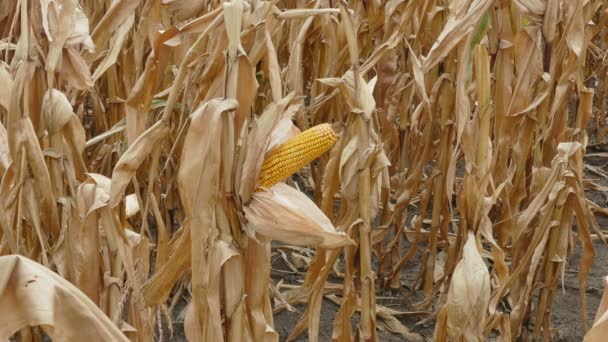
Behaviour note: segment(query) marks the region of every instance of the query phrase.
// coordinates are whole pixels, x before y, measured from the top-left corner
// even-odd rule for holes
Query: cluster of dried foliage
[[[586,278],[593,260],[592,232],[600,232],[594,215],[607,212],[584,198],[583,159],[590,135],[601,140],[607,134],[608,4],[601,0],[313,0],[196,0],[0,0],[0,256],[0,307],[15,309],[0,316],[0,340],[18,333],[23,341],[38,340],[42,330],[56,340],[152,341],[168,329],[174,307],[184,295],[190,300],[185,311],[185,333],[191,341],[276,341],[272,312],[308,303],[290,339],[308,330],[310,341],[317,341],[322,298],[331,298],[340,305],[333,324],[334,341],[377,340],[376,329],[385,329],[411,340],[423,340],[395,318],[404,313],[375,304],[377,290],[400,288],[403,268],[416,260],[421,266],[414,286],[425,298],[414,306],[436,317],[435,340],[481,340],[493,333],[507,342],[518,337],[550,337],[552,301],[571,252],[581,244],[580,299],[584,323]],[[299,130],[324,122],[342,124],[341,136],[331,151],[299,173],[297,185],[292,180],[258,191],[257,182],[264,156]],[[272,241],[314,248],[302,286],[281,286],[270,281]],[[326,282],[330,273],[344,281],[340,286]],[[360,311],[360,324],[353,328],[350,317]]]

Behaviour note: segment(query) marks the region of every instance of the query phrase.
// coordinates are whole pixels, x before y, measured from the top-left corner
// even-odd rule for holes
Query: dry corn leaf
[[[162,0],[161,3],[169,7],[169,12],[177,18],[175,19],[181,20],[188,19],[197,14],[205,7],[207,1],[201,0]]]
[[[4,126],[0,122],[0,180],[3,174],[7,171],[11,162],[10,155],[8,149],[8,135]]]
[[[104,195],[102,191],[97,192],[97,187],[92,178],[79,186],[77,207],[80,217],[82,230],[77,233],[78,241],[80,241],[80,250],[75,251],[77,258],[80,262],[79,266],[81,267],[79,274],[75,275],[75,285],[79,287],[93,302],[100,303],[101,291],[99,287],[101,280],[100,275],[98,271],[100,267],[100,260],[98,256],[101,249],[100,237],[100,233],[97,228],[98,222],[98,216],[94,210],[99,207],[102,200],[97,198]]]
[[[109,52],[105,56],[101,63],[96,68],[92,75],[92,80],[97,81],[101,76],[104,73],[113,65],[117,62],[118,55],[122,51],[122,47],[126,40],[129,32],[135,21],[135,15],[131,15],[115,29],[114,37],[110,41]]]
[[[89,27],[90,23],[87,16],[82,10],[81,6],[77,6],[74,11],[71,32],[67,39],[65,43],[66,46],[70,47],[82,45],[89,52],[93,52],[95,49],[92,39],[89,33]]]
[[[431,49],[423,61],[423,71],[427,72],[445,58],[452,49],[454,49],[467,34],[471,33],[481,18],[492,4],[492,1],[486,0],[474,0],[470,1],[463,1],[453,2],[459,4],[460,8],[455,8],[449,17],[441,33],[434,43]]]
[[[182,228],[175,234],[173,239],[170,243],[171,251],[168,259],[162,267],[154,273],[154,275],[144,284],[143,291],[144,298],[147,305],[161,304],[166,301],[169,296],[174,285],[186,270],[190,267],[191,257],[191,250],[192,242],[189,232]]]
[[[60,341],[95,340],[118,341],[129,341],[120,331],[94,303],[74,286],[54,272],[43,266],[21,256],[10,255],[0,257],[0,267],[3,275],[0,280],[0,305],[12,308],[11,312],[5,312],[0,320],[0,339],[7,340],[22,327],[41,325],[47,334],[54,340]],[[80,328],[74,329],[75,323]]]
[[[135,9],[139,4],[141,0],[119,0],[112,2],[110,7],[103,15],[92,31],[91,36],[96,50],[86,57],[89,64],[104,52],[112,34],[116,32],[118,27],[132,15]]]
[[[545,12],[547,1],[539,0],[515,0],[514,3],[521,11],[533,18],[542,18]]]
[[[66,47],[63,52],[61,66],[62,70],[61,77],[71,86],[75,89],[82,90],[86,90],[93,86],[93,80],[90,71],[86,62],[78,52],[72,47]]]
[[[272,131],[269,137],[269,143],[265,152],[266,157],[276,148],[291,138],[302,132],[294,125],[292,120],[294,115],[299,109],[300,105],[296,104],[290,106],[284,111],[275,127]]]
[[[50,89],[44,96],[42,106],[43,110],[42,114],[43,122],[46,124],[46,128],[50,134],[55,134],[62,130],[64,127],[75,115],[72,110],[72,106],[64,93],[56,89]]]
[[[276,103],[271,103],[254,123],[254,125],[247,137],[247,146],[245,150],[241,152],[244,157],[242,169],[242,179],[240,182],[239,195],[244,203],[248,203],[251,198],[252,193],[257,186],[257,184],[264,159],[263,157],[269,149],[270,143],[270,138],[272,133],[283,117],[284,112],[294,97],[294,93],[291,93]]]
[[[136,194],[130,194],[125,197],[125,214],[127,218],[129,218],[138,213],[140,209],[138,200]]]
[[[0,106],[4,107],[5,110],[8,110],[11,99],[11,93],[13,85],[13,79],[8,71],[8,67],[5,63],[0,61],[0,84],[4,84],[0,89]]]
[[[116,207],[121,200],[125,190],[138,168],[145,158],[151,153],[153,148],[169,133],[169,128],[166,122],[160,120],[141,134],[138,138],[121,157],[116,165],[112,174],[112,182],[111,193],[109,203],[110,207]]]
[[[608,322],[607,324],[608,316],[608,277],[604,277],[603,281],[604,287],[603,293],[596,315],[595,320],[592,327],[586,334],[584,338],[584,342],[599,342],[604,340],[604,338],[608,332]]]
[[[185,139],[181,165],[178,175],[179,192],[183,203],[187,229],[190,233],[192,248],[191,254],[193,298],[191,306],[187,314],[187,333],[189,338],[207,340],[224,340],[224,334],[221,328],[221,315],[219,306],[220,298],[219,273],[223,264],[229,257],[218,257],[224,250],[216,239],[219,232],[215,212],[220,186],[221,149],[215,148],[214,142],[219,141],[219,135],[222,131],[221,116],[223,112],[236,109],[239,103],[233,99],[214,99],[201,105],[191,116],[191,123]],[[206,253],[211,248],[214,253]],[[232,251],[232,255],[239,254]]]

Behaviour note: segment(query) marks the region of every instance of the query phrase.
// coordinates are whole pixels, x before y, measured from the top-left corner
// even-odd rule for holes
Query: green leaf
[[[482,18],[474,34],[469,47],[471,51],[476,45],[480,43],[481,40],[485,34],[488,28],[489,24],[489,15],[486,13]]]

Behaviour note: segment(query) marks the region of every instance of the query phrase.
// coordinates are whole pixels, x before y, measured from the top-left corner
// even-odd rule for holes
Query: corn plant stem
[[[186,77],[187,71],[187,67],[193,60],[199,50],[205,41],[204,40],[211,30],[218,26],[223,20],[223,14],[218,14],[209,25],[199,36],[195,42],[190,48],[181,63],[176,77],[173,84],[161,119],[165,122],[169,122],[171,116],[181,89]]]
[[[433,202],[432,207],[431,226],[431,230],[429,238],[429,249],[431,254],[429,262],[427,264],[424,286],[424,292],[426,296],[430,296],[433,288],[434,280],[435,264],[437,256],[437,243],[440,220],[441,207],[443,184],[443,178],[441,175],[437,175],[434,179]]]
[[[176,77],[172,86],[161,120],[167,124],[168,124],[174,109],[183,84],[186,78],[188,65],[193,61],[198,51],[204,43],[205,39],[209,32],[223,22],[223,14],[218,13],[218,14],[199,36],[195,42],[190,48],[181,63]],[[200,320],[199,324],[203,327],[205,327],[204,321]],[[202,336],[206,336],[204,330]]]
[[[375,341],[375,328],[374,324],[375,310],[373,306],[375,302],[374,276],[372,272],[371,263],[371,251],[370,226],[371,222],[370,211],[370,163],[365,161],[363,167],[359,172],[359,216],[362,221],[359,232],[360,264],[360,278],[362,286],[361,295],[361,330],[363,340],[368,341]],[[360,150],[361,154],[369,148],[370,144],[370,139],[369,122],[366,122],[362,116],[357,116],[356,121],[358,125],[360,137]]]
[[[154,149],[151,154],[151,164],[148,170],[148,178],[149,182],[148,186],[146,190],[145,199],[144,205],[142,213],[142,231],[147,232],[149,231],[148,222],[148,213],[150,202],[150,197],[153,196],[152,191],[155,177],[155,173],[158,167],[158,163],[160,155],[160,149],[157,145]],[[138,181],[134,177],[134,182]],[[158,256],[157,259],[158,262]]]
[[[9,44],[12,40],[13,36],[13,34],[16,24],[18,18],[20,18],[21,2],[23,0],[17,0],[15,4],[15,14],[11,23],[8,34],[6,47],[4,52],[5,62],[5,63],[9,64]]]
[[[21,244],[23,225],[23,220],[21,220],[23,209],[23,186],[22,184],[18,192],[17,205],[17,214],[15,219],[16,231],[16,237],[14,241],[15,249],[12,249],[17,253],[24,253],[21,250],[22,242]],[[26,174],[27,160],[26,156],[27,156],[25,147],[21,147],[21,165],[20,169],[21,171],[19,176],[20,184],[24,182]]]
[[[309,17],[304,20],[301,26],[300,30],[296,39],[292,46],[292,55],[296,57],[290,57],[290,65],[291,63],[291,58],[294,58],[298,66],[295,73],[295,78],[290,85],[294,88],[297,97],[301,98],[304,94],[303,87],[302,62],[302,57],[304,48],[304,44],[306,40],[306,35],[312,24],[314,17]],[[303,130],[309,128],[308,120],[306,118],[304,114],[304,106],[301,106],[296,113],[295,117],[298,127]],[[318,9],[322,2],[317,0],[315,3],[314,9]]]
[[[341,249],[330,249],[332,250],[321,249],[322,253],[318,257],[316,256],[311,267],[316,265],[315,271],[316,269],[320,273],[313,273],[318,276],[315,278],[310,277],[305,278],[310,280],[309,286],[308,303],[318,302],[323,294],[323,288],[328,276],[341,253]],[[317,336],[319,332],[309,331],[309,336]],[[289,341],[295,339],[293,331],[287,339]],[[306,309],[307,313],[310,309],[311,305],[308,305]],[[305,281],[301,288],[306,287],[306,280]]]
[[[157,224],[157,251],[156,264],[155,269],[159,269],[165,264],[169,257],[169,232],[165,225],[155,196],[151,194],[149,198],[150,198],[151,207]]]
[[[544,316],[546,312],[545,306],[548,304],[547,301],[549,297],[550,287],[546,287],[541,290],[538,303],[538,308],[533,331],[533,336],[537,337],[540,332],[540,327],[544,320]],[[540,270],[544,269],[544,276],[542,280],[545,284],[552,283],[558,263],[554,262],[551,258],[546,258],[543,262],[543,266]],[[547,255],[555,255],[555,254],[562,225],[550,228],[550,234],[548,247],[546,249]],[[559,207],[555,216],[556,220],[561,220],[563,215],[564,207]]]
[[[109,296],[108,309],[107,314],[111,317],[115,317],[116,309],[119,304],[120,299],[120,295],[121,290],[117,283],[109,283]],[[112,250],[111,246],[108,250],[110,257],[111,262],[110,275],[111,278],[120,279],[122,272],[122,263],[117,250]]]
[[[29,61],[29,53],[30,49],[29,38],[30,31],[28,25],[29,22],[28,17],[28,1],[24,0],[23,0],[19,3],[21,4],[20,21],[20,28],[21,34],[24,39],[24,43],[23,45],[27,47],[27,50],[28,56],[25,56]]]
[[[251,262],[250,250],[244,250],[243,258],[239,258],[225,265],[222,270],[223,284],[223,299],[226,312],[226,329],[228,341],[240,341],[253,334],[253,338],[260,338],[259,329],[254,328],[259,325],[247,326],[247,314],[252,307],[245,307],[245,303],[242,299],[251,279],[247,277],[247,271],[246,262]],[[230,111],[223,114],[222,119],[221,150],[222,176],[221,196],[222,200],[220,205],[216,210],[224,213],[225,220],[218,220],[218,227],[222,232],[223,237],[232,235],[232,243],[239,241],[241,229],[237,214],[233,190],[236,163],[234,163],[236,153],[235,118],[235,111]],[[225,55],[224,85],[223,94],[224,99],[237,99],[240,55],[240,24],[231,20],[225,21],[229,42]],[[224,3],[224,12],[231,17],[240,18],[242,14],[242,3],[238,2]],[[261,242],[265,246],[259,246],[257,241],[253,239],[248,243],[248,248],[260,247],[252,254],[264,253],[266,247],[270,248],[269,242]],[[230,30],[230,25],[236,25],[237,30]],[[254,280],[266,277],[257,275]],[[268,273],[270,273],[270,266],[266,266]],[[262,285],[253,289],[264,288]],[[267,263],[271,259],[267,257]],[[257,301],[259,296],[255,296]]]
[[[412,247],[408,249],[407,254],[397,261],[398,260],[393,260],[391,279],[399,276],[399,272],[404,265],[417,253],[419,243],[422,237],[421,231],[422,229],[423,218],[421,215],[417,220],[413,222],[414,238],[415,239],[412,243]],[[421,214],[426,212],[429,204],[432,191],[431,188],[433,184],[432,179],[429,179],[422,185],[424,190],[422,191],[421,195],[419,211]],[[400,239],[403,231],[403,225],[399,225],[397,235]]]
[[[246,338],[245,331],[249,329],[246,323],[246,314],[242,299],[245,291],[246,273],[245,260],[239,259],[225,265],[222,271],[224,280],[223,285],[224,294],[223,299],[227,310],[226,314],[227,336],[227,341],[240,341]],[[234,241],[239,241],[241,228],[237,216],[233,193],[234,176],[236,164],[234,163],[236,151],[235,118],[235,111],[223,113],[223,130],[221,138],[222,144],[222,177],[223,181],[222,202],[228,219],[224,224],[230,227],[219,227],[227,232],[231,232]],[[225,56],[224,99],[237,98],[239,67],[240,57],[237,50],[233,51],[229,48]],[[248,245],[257,245],[257,241],[251,240]],[[240,45],[240,41],[235,42],[236,46]],[[268,266],[268,274],[271,268]],[[229,26],[229,22],[224,22]]]

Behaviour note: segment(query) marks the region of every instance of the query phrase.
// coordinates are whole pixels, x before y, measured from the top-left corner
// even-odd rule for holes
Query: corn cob
[[[286,179],[306,165],[311,162],[330,149],[337,140],[337,136],[330,124],[325,123],[313,127],[291,138],[271,152],[270,154],[264,161],[258,184],[261,189],[263,187],[267,188],[280,182]]]

